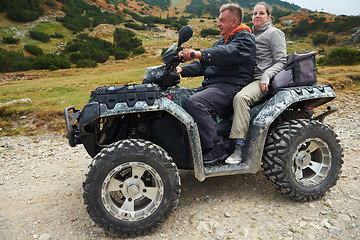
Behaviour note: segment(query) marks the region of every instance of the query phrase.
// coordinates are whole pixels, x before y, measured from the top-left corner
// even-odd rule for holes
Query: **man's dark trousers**
[[[221,90],[217,88],[213,87],[209,87],[204,90],[199,92],[198,92],[190,97],[186,104],[186,110],[194,119],[197,124],[201,142],[202,150],[209,149],[213,147],[215,142],[218,141],[218,137],[213,119],[211,113],[214,112],[224,111],[226,109],[232,108],[232,104],[233,98]]]

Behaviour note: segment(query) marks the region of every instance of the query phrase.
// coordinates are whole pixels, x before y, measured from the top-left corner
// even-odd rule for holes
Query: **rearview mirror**
[[[191,26],[187,25],[188,26],[184,26],[179,32],[178,48],[181,47],[182,44],[187,41],[192,37],[193,33],[193,28],[192,30]]]

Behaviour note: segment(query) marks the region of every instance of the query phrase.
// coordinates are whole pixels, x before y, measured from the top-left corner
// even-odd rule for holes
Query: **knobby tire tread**
[[[272,130],[271,134],[268,135],[264,149],[263,160],[263,168],[265,176],[270,183],[281,192],[289,196],[293,199],[303,201],[310,201],[318,199],[325,195],[328,190],[335,185],[341,172],[342,156],[343,158],[342,148],[335,132],[325,125],[317,121],[301,119],[302,120],[293,120],[286,122]],[[292,146],[293,141],[304,134],[308,134],[312,131],[317,131],[326,142],[331,145],[330,147],[332,154],[332,169],[324,181],[326,181],[326,185],[320,189],[316,188],[301,189],[293,184],[293,183],[289,178],[290,170],[287,164],[291,157],[290,153],[294,153],[294,148],[297,146]]]
[[[180,197],[180,178],[177,167],[170,156],[161,148],[153,143],[138,139],[128,139],[111,144],[109,147],[103,149],[99,154],[95,156],[88,168],[83,184],[83,201],[90,216],[97,226],[103,228],[106,233],[120,237],[134,237],[138,235],[142,235],[147,234],[153,231],[165,221],[175,209]],[[102,174],[103,167],[114,159],[119,157],[119,151],[122,156],[135,153],[149,156],[157,161],[165,170],[168,174],[170,187],[169,198],[164,200],[164,208],[161,213],[157,215],[153,221],[141,226],[127,228],[123,226],[119,227],[111,222],[105,217],[104,218],[96,205],[94,197],[94,192],[97,188],[97,178]],[[151,215],[146,218],[154,217]]]

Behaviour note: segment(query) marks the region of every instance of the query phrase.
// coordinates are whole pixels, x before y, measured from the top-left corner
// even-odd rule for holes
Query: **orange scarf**
[[[250,27],[249,27],[245,24],[241,24],[234,30],[233,30],[225,40],[225,45],[229,37],[233,35],[238,32],[245,30],[246,30],[251,33],[251,31]]]

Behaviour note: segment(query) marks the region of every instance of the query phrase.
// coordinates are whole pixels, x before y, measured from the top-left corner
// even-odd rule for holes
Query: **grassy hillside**
[[[83,107],[88,100],[91,90],[104,85],[119,85],[129,83],[141,83],[146,67],[162,64],[160,54],[163,48],[167,48],[177,40],[177,30],[166,28],[164,24],[156,24],[163,29],[159,32],[143,31],[136,31],[137,36],[141,39],[146,52],[141,55],[124,60],[115,61],[112,56],[106,63],[100,64],[95,68],[79,69],[75,68],[55,71],[43,70],[0,74],[0,103],[3,103],[23,98],[30,98],[32,103],[18,103],[6,105],[0,105],[0,136],[24,132],[28,134],[49,129],[64,130],[63,109],[69,106],[74,106],[78,109]],[[60,16],[64,14],[58,5],[54,8],[47,7],[46,14],[35,21],[28,23],[20,23],[9,20],[4,13],[0,13],[0,39],[7,36],[14,36],[20,39],[19,44],[10,44],[0,43],[0,47],[5,49],[23,51],[23,45],[30,43],[38,45],[47,53],[56,52],[70,40],[76,37],[74,33],[63,26],[55,20],[55,16]],[[318,83],[330,84],[336,91],[358,91],[360,87],[360,65],[355,66],[318,67]],[[209,36],[205,38],[200,37],[200,31],[205,28],[216,28],[216,19],[210,18],[191,18],[188,23],[194,28],[194,37],[183,46],[197,49],[210,47],[219,36]],[[317,46],[313,46],[312,39],[319,32],[313,32],[306,37],[298,38],[287,38],[288,44],[287,48],[289,53],[296,51],[300,53],[314,50],[326,53],[337,46],[324,44]],[[115,27],[124,27],[123,23],[116,26],[107,24],[101,24],[92,29],[85,29],[91,36],[95,36],[113,42],[113,32]],[[50,34],[61,33],[64,37],[60,39],[51,39],[49,43],[44,43],[30,39],[28,34],[33,28]],[[196,87],[202,82],[202,78],[192,78],[190,79],[182,79],[181,85],[189,87]],[[171,1],[171,8],[174,14],[178,11],[183,12],[186,0]],[[311,15],[305,15],[301,12],[296,12],[284,19],[293,19],[295,24],[303,18]],[[343,33],[336,36],[339,42],[349,37],[351,33]],[[275,24],[285,31],[292,28],[285,25],[283,21]],[[145,8],[135,1],[128,1],[129,6],[136,3],[138,7]],[[157,10],[153,8],[152,13],[161,12],[166,15],[164,11]],[[105,6],[105,1],[99,0],[95,2]],[[110,10],[116,11],[115,6],[106,6]],[[330,19],[335,17],[326,15]]]

